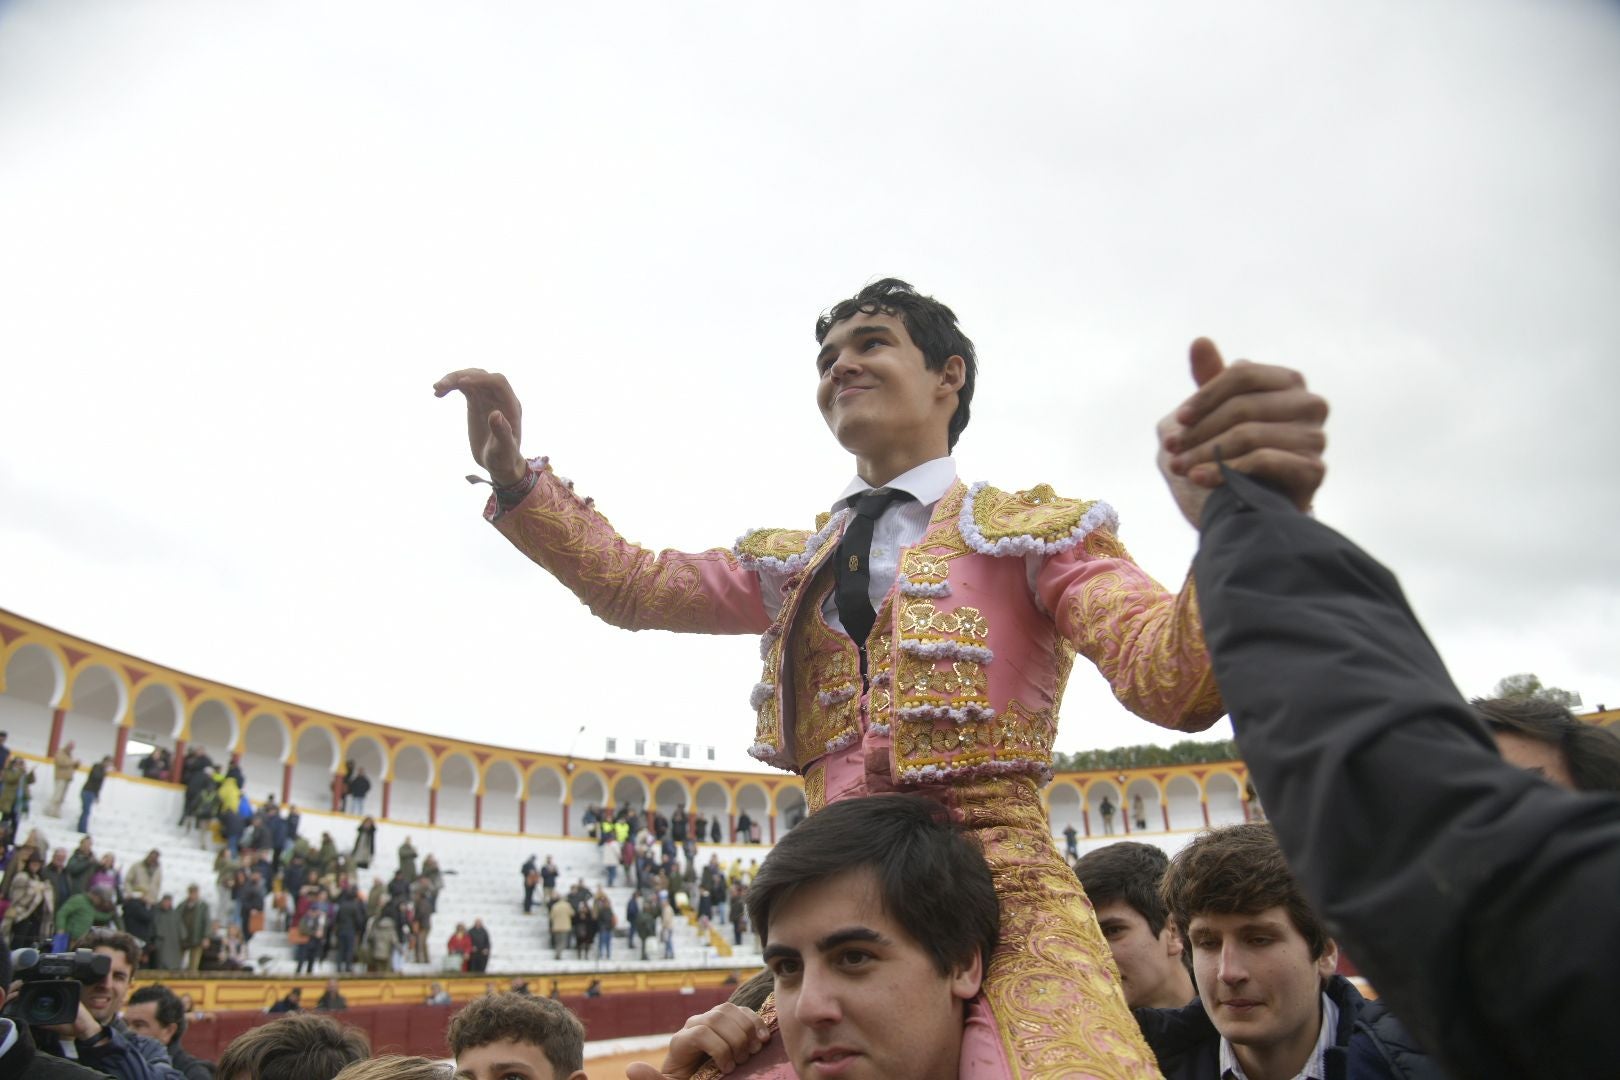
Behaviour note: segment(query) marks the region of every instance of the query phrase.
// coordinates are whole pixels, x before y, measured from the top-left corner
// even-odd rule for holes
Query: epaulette
[[[970,487],[960,512],[959,528],[970,547],[982,554],[1002,556],[1037,554],[1054,554],[1079,544],[1095,528],[1117,531],[1117,514],[1105,501],[1060,499],[1049,485],[1042,484],[1028,490],[1008,493],[981,482]]]
[[[818,517],[816,532],[785,529],[758,529],[749,531],[736,541],[733,551],[743,565],[752,569],[766,569],[784,573],[794,573],[806,566],[849,512],[841,511],[835,514],[824,514]]]

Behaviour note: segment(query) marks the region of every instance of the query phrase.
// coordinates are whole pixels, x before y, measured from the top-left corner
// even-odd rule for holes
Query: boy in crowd
[[[1199,999],[1180,1009],[1139,1009],[1135,1012],[1168,1080],[1294,1080],[1299,1077],[1380,1080],[1443,1076],[1379,1002],[1365,1000],[1347,979],[1335,974],[1339,950],[1300,890],[1267,823],[1251,823],[1219,829],[1199,836],[1171,861],[1161,888],[1165,904],[1192,955]]]
[[[583,1064],[584,1029],[580,1021],[561,1004],[550,999],[512,993],[487,995],[474,1000],[451,1020],[447,1038],[456,1069],[455,1080],[586,1080]]]
[[[1132,841],[1120,841],[1087,853],[1076,864],[1076,874],[1094,907],[1098,922],[1118,967],[1127,1002],[1133,1008],[1176,1008],[1187,1004],[1195,995],[1181,934],[1169,918],[1160,890],[1169,859],[1159,847]]]
[[[232,1041],[219,1060],[217,1080],[331,1080],[348,1066],[371,1057],[370,1045],[365,1035],[357,1029],[346,1027],[327,1016],[314,1013],[293,1013],[252,1029]]]

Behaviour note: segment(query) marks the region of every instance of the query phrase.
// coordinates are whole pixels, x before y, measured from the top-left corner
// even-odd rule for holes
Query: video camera
[[[12,952],[14,976],[25,984],[5,1006],[3,1015],[19,1023],[41,1027],[72,1023],[78,1015],[82,985],[100,982],[110,971],[110,957],[85,948],[67,953],[41,953],[35,948],[22,948]]]

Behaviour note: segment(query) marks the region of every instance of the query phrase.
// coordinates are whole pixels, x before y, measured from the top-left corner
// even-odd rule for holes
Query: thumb
[[[491,431],[504,440],[509,442],[512,438],[512,431],[511,424],[502,411],[497,409],[490,412],[488,420]]]
[[[1201,337],[1193,342],[1190,348],[1190,362],[1191,372],[1195,382],[1200,387],[1208,383],[1224,370],[1225,364],[1215,344],[1209,338]]]

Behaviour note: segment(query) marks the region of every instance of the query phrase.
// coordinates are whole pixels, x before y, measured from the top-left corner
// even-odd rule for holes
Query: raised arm
[[[575,494],[571,483],[558,477],[545,460],[525,461],[520,450],[522,408],[506,377],[474,368],[448,374],[433,387],[439,397],[458,390],[467,398],[469,446],[475,460],[487,470],[496,489],[485,515],[510,542],[574,593],[600,619],[623,628],[723,634],[761,633],[770,625],[758,577],[723,548],[699,553],[653,552],[623,539],[590,501]]]
[[[1036,579],[1037,595],[1053,615],[1059,633],[1106,677],[1118,700],[1139,717],[1161,726],[1187,732],[1209,728],[1225,712],[1203,641],[1195,589],[1190,577],[1179,593],[1171,593],[1138,566],[1110,529],[1096,528],[1075,548],[1047,559]]]
[[[1345,538],[1297,511],[1291,500],[1230,471],[1206,509],[1196,572],[1203,594],[1208,636],[1239,744],[1288,860],[1317,911],[1390,1006],[1459,1078],[1612,1076],[1620,1059],[1620,984],[1614,976],[1620,941],[1614,898],[1620,883],[1620,798],[1570,794],[1501,760],[1488,733],[1458,692],[1390,573]]]

